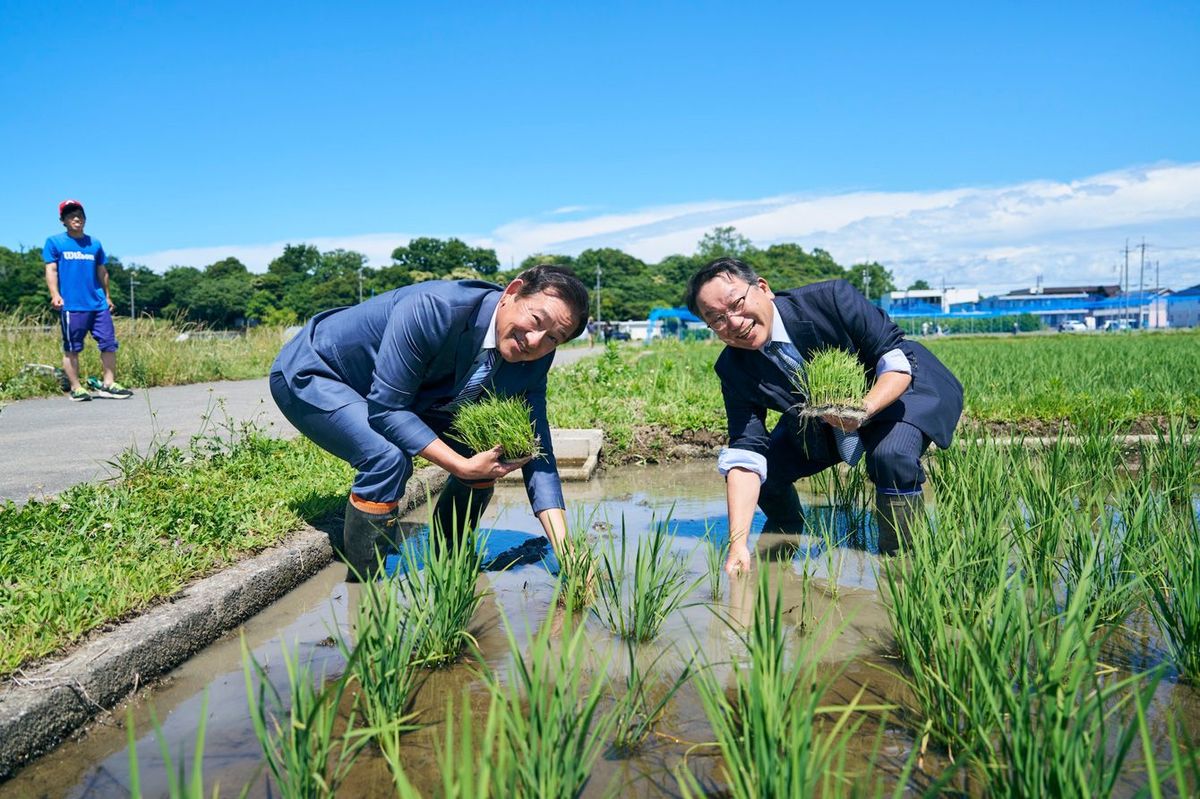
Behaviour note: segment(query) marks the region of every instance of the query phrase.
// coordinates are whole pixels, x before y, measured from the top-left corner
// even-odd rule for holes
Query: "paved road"
[[[266,378],[137,390],[129,400],[97,400],[75,404],[62,397],[27,400],[9,404],[0,413],[0,500],[24,501],[33,496],[56,494],[79,482],[102,479],[111,473],[106,464],[131,446],[143,452],[156,440],[186,443],[194,433],[213,430],[213,425],[252,420],[274,435],[293,436],[297,432],[280,414],[270,396]],[[599,352],[601,348],[571,347],[558,352],[554,365],[565,365]]]

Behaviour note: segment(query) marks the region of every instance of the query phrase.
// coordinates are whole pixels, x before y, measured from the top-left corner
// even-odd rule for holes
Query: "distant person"
[[[1012,335],[1017,336],[1020,330],[1019,322],[1014,321],[1012,324]]]
[[[566,532],[565,507],[546,414],[546,377],[557,346],[578,337],[586,323],[588,304],[587,288],[565,267],[541,265],[526,270],[504,288],[477,280],[423,282],[386,292],[358,305],[316,314],[283,348],[271,367],[270,390],[284,416],[314,443],[353,466],[356,472],[346,508],[342,548],[353,579],[369,574],[377,562],[377,548],[385,544],[417,455],[451,473],[434,510],[434,523],[446,536],[475,526],[491,499],[495,480],[521,467],[532,509],[557,552]],[[546,454],[529,462],[503,462],[500,447],[475,454],[446,434],[457,408],[485,394],[523,397],[531,407],[531,418]]]
[[[103,373],[102,381],[91,381],[91,387],[97,396],[110,399],[128,399],[133,393],[115,381],[117,343],[112,316],[113,305],[109,293],[109,275],[105,265],[106,257],[100,242],[85,233],[86,215],[79,200],[65,200],[59,204],[59,218],[67,232],[48,237],[44,247],[45,279],[49,290],[52,308],[59,311],[63,350],[63,369],[69,385],[70,399],[76,402],[88,401],[93,398],[80,382],[79,355],[89,332],[98,345]]]
[[[776,294],[748,265],[734,258],[718,258],[694,273],[687,285],[687,305],[727,345],[715,363],[726,410],[730,443],[719,455],[718,470],[726,479],[731,547],[725,570],[731,574],[749,568],[748,536],[756,504],[764,512],[770,529],[799,532],[805,522],[794,482],[844,461],[852,465],[865,453],[867,473],[875,486],[880,553],[893,554],[909,541],[911,520],[923,510],[922,487],[925,477],[919,458],[932,442],[947,448],[963,408],[962,385],[928,349],[908,339],[889,317],[844,280],[825,281]],[[866,422],[831,416],[800,422],[791,374],[821,348],[838,347],[855,354],[872,385],[865,398]],[[772,431],[765,426],[770,409],[783,414]]]
[[[921,327],[921,332],[923,336],[928,336],[930,329],[930,323],[926,321],[927,322],[922,322]]]
[[[586,326],[586,331],[588,339],[588,347],[594,346],[597,332],[597,326],[595,321],[590,316]]]

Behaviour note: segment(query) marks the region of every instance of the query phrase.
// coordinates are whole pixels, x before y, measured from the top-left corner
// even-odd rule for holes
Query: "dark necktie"
[[[455,398],[446,408],[452,412],[476,400],[482,392],[485,383],[493,370],[497,351],[497,348],[489,348],[482,351],[473,364],[474,370]]]

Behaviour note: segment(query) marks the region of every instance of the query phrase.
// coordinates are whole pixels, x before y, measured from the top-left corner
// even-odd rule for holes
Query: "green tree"
[[[29,249],[15,251],[0,246],[0,310],[25,314],[40,314],[49,310],[49,293],[44,279],[45,270],[41,250]]]
[[[870,263],[856,264],[847,269],[846,279],[860,291],[873,301],[880,299],[884,293],[894,291],[895,287],[891,272],[875,261]]]
[[[439,276],[447,275],[458,270],[469,270],[481,276],[495,274],[500,266],[494,250],[485,248],[473,248],[455,237],[445,240],[429,237],[419,237],[411,240],[408,245],[395,248],[392,254],[393,265],[403,271],[429,272]]]
[[[650,274],[644,262],[618,249],[612,248],[587,249],[577,257],[574,264],[575,273],[585,285],[594,290],[598,270],[601,278],[600,305],[600,318],[606,320],[637,318],[644,318],[655,303],[647,290]],[[596,315],[596,296],[591,296],[592,316]]]
[[[928,282],[923,279],[918,279],[908,286],[908,290],[929,290],[930,286]]]
[[[698,244],[697,253],[701,260],[705,262],[722,257],[731,257],[744,260],[754,252],[754,247],[748,238],[738,233],[733,226],[724,226],[715,228],[704,235]]]

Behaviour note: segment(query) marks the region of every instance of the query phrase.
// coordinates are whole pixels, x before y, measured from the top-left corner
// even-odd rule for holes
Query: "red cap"
[[[81,211],[83,211],[83,207],[80,201],[73,199],[69,199],[60,202],[58,208],[59,208],[60,218],[68,211],[77,208]]]

